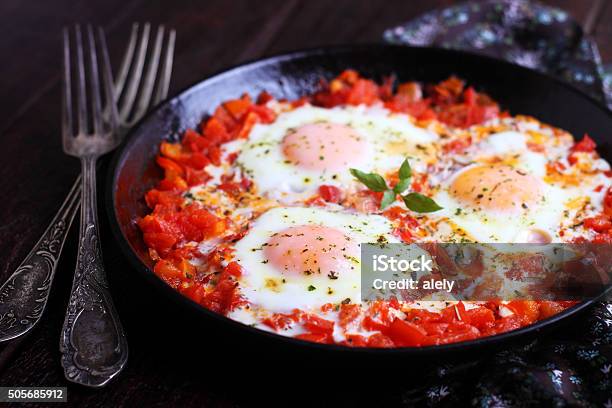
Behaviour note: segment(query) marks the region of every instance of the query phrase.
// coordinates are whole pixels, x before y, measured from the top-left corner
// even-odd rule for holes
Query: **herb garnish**
[[[354,168],[350,168],[350,173],[369,189],[375,192],[383,192],[380,208],[383,209],[391,205],[395,200],[399,193],[407,208],[418,213],[425,213],[437,211],[443,208],[433,200],[422,194],[416,192],[412,192],[402,196],[401,194],[410,186],[412,174],[411,168],[406,158],[400,167],[398,174],[399,176],[399,182],[391,190],[387,185],[383,177],[375,173],[366,173]]]

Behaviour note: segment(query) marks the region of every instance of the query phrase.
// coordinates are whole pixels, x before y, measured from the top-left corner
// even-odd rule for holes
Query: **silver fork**
[[[64,153],[81,159],[81,212],[78,253],[72,288],[60,340],[61,361],[67,379],[84,385],[102,386],[120,372],[127,361],[128,353],[127,341],[109,292],[102,258],[96,204],[96,162],[98,157],[114,149],[120,142],[118,131],[118,117],[107,50],[104,41],[103,33],[99,30],[97,46],[91,25],[87,28],[89,65],[89,75],[86,74],[83,42],[80,26],[74,29],[76,61],[74,84],[77,102],[78,130],[75,137],[72,107],[73,82],[71,78],[71,45],[69,29],[64,29],[63,121],[62,136]],[[100,48],[102,58],[101,71],[107,105],[110,111],[108,119],[104,117],[102,109],[102,93],[99,81],[98,53],[96,48]],[[87,93],[87,83],[89,83],[89,99]]]
[[[18,337],[30,331],[40,319],[45,309],[58,261],[68,232],[79,207],[81,192],[81,177],[79,176],[75,181],[67,197],[46,230],[27,256],[0,288],[0,342],[7,341]],[[156,105],[167,96],[171,75],[176,34],[174,30],[167,31],[162,25],[158,28],[153,49],[149,51],[150,24],[146,23],[141,29],[138,24],[133,24],[129,42],[123,57],[118,77],[114,87],[116,97],[125,95],[119,103],[119,137],[123,138],[127,132],[151,107]],[[110,113],[110,106],[105,106],[104,114],[107,118]],[[143,79],[143,72],[146,65],[147,69]],[[148,50],[151,56],[147,58]]]
[[[64,32],[64,112],[63,141],[64,153],[80,158],[82,176],[81,223],[77,261],[72,288],[60,340],[61,361],[67,380],[93,387],[103,386],[122,370],[128,358],[127,341],[108,290],[101,252],[96,205],[96,161],[98,157],[114,149],[121,142],[121,133],[118,128],[120,115],[125,128],[129,128],[133,122],[128,122],[130,118],[142,116],[148,108],[158,66],[164,30],[159,30],[152,56],[135,112],[130,112],[136,98],[142,73],[150,26],[146,24],[135,67],[132,71],[135,76],[127,90],[121,110],[117,111],[109,61],[103,34],[100,28],[98,42],[102,57],[102,75],[109,114],[105,116],[102,110],[96,44],[91,26],[87,30],[88,38],[90,78],[85,77],[84,50],[79,25],[75,30],[76,45],[77,81],[78,131],[74,137],[71,107],[70,42],[67,28]],[[88,110],[86,104],[86,81],[90,84],[91,113],[94,133],[88,133]],[[126,78],[120,73],[119,85],[124,86]],[[168,75],[162,74],[162,81],[169,80]]]

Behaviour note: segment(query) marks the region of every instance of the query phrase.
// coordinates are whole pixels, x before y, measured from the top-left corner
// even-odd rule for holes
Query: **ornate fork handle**
[[[62,205],[42,236],[24,260],[8,279],[0,288],[0,342],[15,338],[31,330],[41,317],[47,302],[61,251],[80,203],[81,189],[80,190],[81,178],[79,175]]]
[[[99,387],[104,385],[120,372],[127,360],[128,354],[127,341],[109,292],[103,264],[97,225],[95,179],[95,158],[82,158],[82,192],[81,223],[78,254],[72,289],[60,340],[61,363],[69,380],[88,386]]]

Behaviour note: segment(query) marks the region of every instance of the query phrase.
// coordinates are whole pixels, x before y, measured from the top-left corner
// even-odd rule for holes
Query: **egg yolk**
[[[505,165],[482,165],[473,167],[463,171],[456,176],[450,187],[450,192],[457,200],[470,207],[487,211],[507,213],[519,213],[537,205],[543,199],[543,187],[541,181],[533,176],[521,170]]]
[[[324,274],[331,279],[336,279],[343,274],[358,271],[359,253],[359,245],[341,231],[333,228],[322,226],[303,225],[289,228],[274,234],[264,247],[264,256],[272,266],[281,272],[296,275]]]
[[[360,162],[365,156],[367,152],[367,143],[349,126],[331,123],[315,123],[301,126],[285,136],[282,142],[282,149],[286,158],[295,165],[309,170],[322,171],[339,171],[347,169],[351,164]]]

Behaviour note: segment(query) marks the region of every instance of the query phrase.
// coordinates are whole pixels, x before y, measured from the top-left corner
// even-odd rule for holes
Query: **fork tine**
[[[72,137],[73,128],[72,107],[71,80],[70,82],[70,41],[68,28],[64,27],[63,30],[63,75],[62,98],[62,115],[63,119],[62,124],[63,142],[65,145],[68,141],[68,138]]]
[[[163,63],[158,87],[154,98],[153,105],[157,105],[159,102],[167,97],[170,81],[172,70],[174,50],[175,41],[176,37],[176,30],[170,30],[169,35],[166,51],[165,57]]]
[[[140,95],[133,118],[138,118],[144,114],[148,108],[155,85],[155,80],[157,75],[162,47],[162,43],[165,29],[163,25],[158,27],[156,38],[151,56],[147,69],[142,88],[141,87]]]
[[[138,23],[133,23],[129,43],[124,55],[122,61],[116,84],[115,85],[115,94],[117,98],[121,95],[127,78],[134,54],[136,48],[139,25]]]
[[[110,107],[110,123],[113,130],[118,126],[118,115],[116,103],[117,96],[114,92],[113,85],[113,81],[109,55],[105,37],[103,29],[99,26],[98,30],[98,34],[100,47],[100,51],[102,59],[102,75],[105,87],[106,105]],[[119,132],[113,132],[116,134]]]
[[[143,30],[133,73],[132,77],[130,79],[128,87],[123,103],[123,105],[120,110],[120,117],[122,122],[126,121],[132,109],[142,74],[145,60],[149,37],[150,28],[150,24],[146,23]]]
[[[103,131],[102,126],[103,122],[102,117],[102,112],[99,77],[96,47],[92,25],[87,25],[87,35],[89,44],[90,66],[90,71],[91,75],[90,82],[90,90],[92,97],[92,114],[94,133],[100,135]]]
[[[81,30],[80,26],[76,24],[75,29],[76,41],[77,63],[78,80],[77,87],[78,92],[77,96],[79,119],[79,133],[86,134],[88,126],[87,125],[86,85],[85,74],[83,50],[83,46]]]

